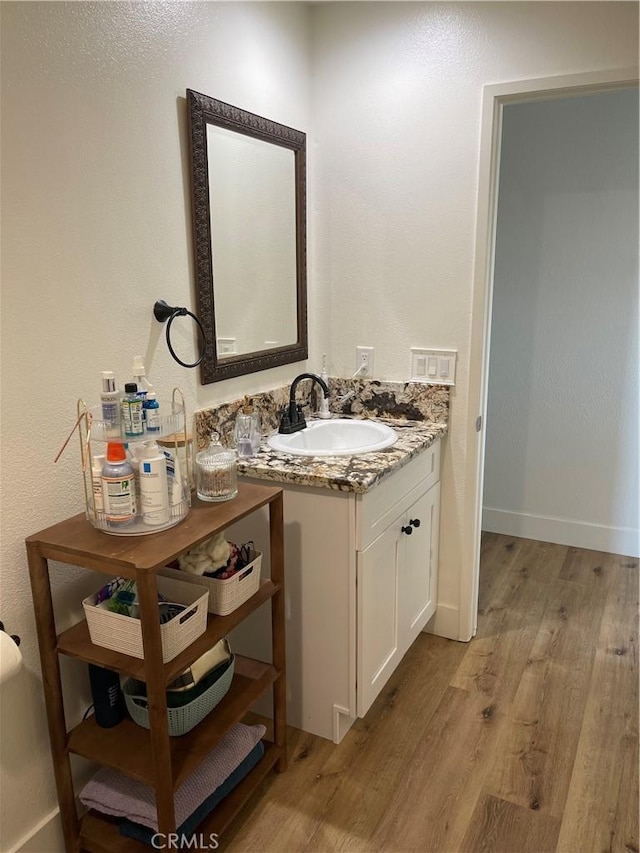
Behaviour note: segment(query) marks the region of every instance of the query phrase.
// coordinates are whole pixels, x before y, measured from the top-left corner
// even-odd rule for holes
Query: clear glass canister
[[[233,499],[238,494],[236,463],[236,455],[235,451],[227,449],[217,443],[217,436],[212,436],[209,447],[198,452],[196,456],[196,473],[197,495],[203,501],[223,501]]]

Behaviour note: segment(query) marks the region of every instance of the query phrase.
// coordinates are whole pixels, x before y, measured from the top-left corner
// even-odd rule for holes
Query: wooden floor
[[[638,851],[638,560],[487,533],[483,538],[478,634],[468,645],[424,634],[416,641],[366,718],[359,720],[339,746],[292,729],[290,733],[290,768],[284,775],[271,775],[220,845],[223,851],[298,853],[307,851],[418,851],[422,853],[513,853]]]

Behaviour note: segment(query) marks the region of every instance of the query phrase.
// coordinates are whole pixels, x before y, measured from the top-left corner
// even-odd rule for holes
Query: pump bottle
[[[146,375],[145,367],[141,356],[135,356],[132,369],[132,381],[136,383],[137,389],[137,394],[143,402],[144,402],[149,391],[153,390],[153,386],[148,381]]]
[[[259,449],[261,437],[259,416],[254,410],[249,398],[245,397],[244,404],[241,412],[237,416],[235,425],[234,434],[237,452],[240,457],[250,457],[256,455]]]
[[[318,413],[318,417],[324,419],[330,418],[329,401],[328,397],[322,395],[320,398],[320,403]],[[323,354],[322,359],[322,366],[321,377],[328,386],[329,380],[327,369],[327,358],[326,354]]]

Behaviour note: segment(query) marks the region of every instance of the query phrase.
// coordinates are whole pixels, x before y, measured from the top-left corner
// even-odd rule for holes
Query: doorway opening
[[[484,91],[475,276],[472,328],[469,411],[479,413],[479,422],[475,423],[470,415],[467,470],[467,529],[470,533],[461,586],[460,639],[469,639],[476,630],[482,517],[482,501],[485,470],[486,420],[489,385],[489,349],[496,266],[496,241],[498,222],[498,195],[505,109],[513,105],[525,105],[540,102],[550,103],[559,99],[638,88],[637,69],[623,69],[584,75],[518,82],[486,87]],[[479,427],[479,431],[473,435],[474,427]]]

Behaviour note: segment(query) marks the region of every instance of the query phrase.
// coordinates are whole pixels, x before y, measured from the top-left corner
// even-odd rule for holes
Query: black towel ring
[[[174,307],[170,306],[163,300],[159,300],[155,302],[153,311],[155,319],[161,323],[167,322],[166,331],[166,338],[168,349],[174,360],[182,366],[188,368],[195,368],[201,363],[205,355],[206,343],[206,335],[203,327],[199,319],[191,312],[183,307]],[[172,346],[170,338],[170,332],[173,321],[177,316],[188,316],[192,318],[198,326],[201,342],[200,354],[198,359],[194,362],[190,364],[183,361],[177,356]]]

